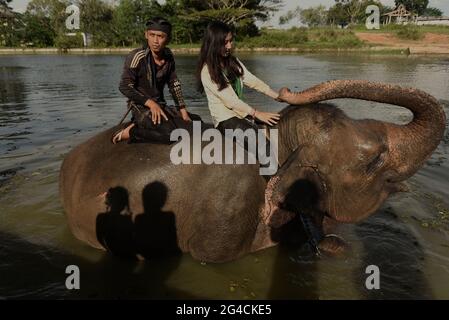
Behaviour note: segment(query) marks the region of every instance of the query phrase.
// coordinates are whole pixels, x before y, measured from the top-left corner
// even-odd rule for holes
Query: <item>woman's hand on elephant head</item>
[[[275,100],[279,102],[285,102],[289,103],[288,102],[287,96],[288,98],[292,93],[289,88],[285,87],[284,87],[279,90],[279,92],[278,96]]]
[[[259,111],[256,110],[254,113],[254,117],[263,122],[271,126],[276,125],[277,123],[280,119],[280,114],[276,113],[272,113]]]

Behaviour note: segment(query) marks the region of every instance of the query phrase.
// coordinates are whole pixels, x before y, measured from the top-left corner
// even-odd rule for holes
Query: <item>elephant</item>
[[[114,187],[124,191],[123,202],[118,211],[126,208],[129,222],[137,224],[147,213],[147,223],[135,228],[137,242],[131,250],[132,255],[145,259],[152,259],[155,253],[188,253],[195,259],[206,262],[220,263],[236,259],[246,254],[274,246],[299,230],[291,224],[300,218],[320,251],[333,254],[343,251],[346,243],[340,237],[330,234],[332,226],[339,223],[356,223],[373,214],[391,194],[408,190],[403,182],[416,173],[437,147],[444,135],[446,116],[440,103],[432,96],[418,89],[359,80],[333,80],[296,93],[286,88],[281,89],[279,98],[290,105],[281,111],[281,119],[275,127],[278,131],[278,172],[267,179],[260,175],[258,164],[226,165],[174,165],[169,158],[171,145],[110,143],[110,137],[117,127],[102,132],[71,150],[63,161],[60,173],[60,195],[70,229],[77,238],[96,248],[112,250],[101,236],[98,224],[100,213],[108,210],[104,200]],[[349,117],[336,106],[322,102],[338,98],[360,99],[395,105],[409,109],[413,114],[413,120],[409,124],[399,125],[370,119],[356,120]],[[119,235],[121,222],[105,231]],[[176,243],[176,249],[164,249],[166,243]],[[175,238],[167,240],[167,232]]]

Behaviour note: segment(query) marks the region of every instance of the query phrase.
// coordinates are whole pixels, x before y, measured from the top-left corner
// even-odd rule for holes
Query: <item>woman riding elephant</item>
[[[230,27],[224,23],[220,22],[212,22],[208,26],[203,39],[197,71],[198,91],[206,93],[209,108],[213,121],[215,127],[223,134],[225,134],[225,129],[239,129],[246,130],[251,129],[258,130],[258,124],[267,124],[271,126],[277,124],[280,118],[279,113],[264,112],[257,110],[246,103],[242,100],[244,85],[254,89],[279,102],[279,93],[276,92],[261,80],[248,71],[244,64],[232,54],[234,37]],[[244,142],[237,139],[238,143],[248,149]]]

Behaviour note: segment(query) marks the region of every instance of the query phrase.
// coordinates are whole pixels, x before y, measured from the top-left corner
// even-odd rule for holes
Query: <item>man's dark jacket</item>
[[[148,98],[159,103],[165,103],[163,92],[166,83],[177,107],[178,106],[185,106],[181,88],[181,84],[176,74],[174,57],[170,49],[164,48],[164,57],[166,62],[162,68],[158,70],[149,48],[146,45],[145,47],[133,50],[126,58],[120,83],[119,90],[132,102],[139,105],[144,105]]]

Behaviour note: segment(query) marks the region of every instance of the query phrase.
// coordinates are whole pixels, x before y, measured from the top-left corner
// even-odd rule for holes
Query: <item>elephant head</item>
[[[280,98],[292,106],[283,111],[288,114],[279,124],[279,136],[280,168],[277,174],[269,181],[266,191],[265,214],[268,223],[275,226],[284,223],[292,217],[292,211],[306,212],[312,210],[340,222],[357,222],[374,213],[390,194],[407,189],[401,182],[414,175],[436,148],[443,137],[446,121],[444,110],[435,98],[420,90],[364,81],[330,81],[299,93],[293,93],[286,89],[281,90]],[[333,106],[315,103],[336,98],[349,98],[366,100],[401,106],[410,110],[413,114],[413,120],[404,126],[372,120],[355,120],[348,117],[340,110]]]

